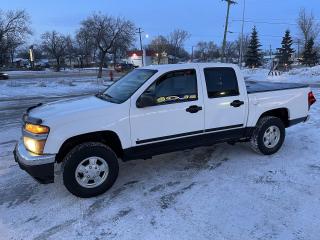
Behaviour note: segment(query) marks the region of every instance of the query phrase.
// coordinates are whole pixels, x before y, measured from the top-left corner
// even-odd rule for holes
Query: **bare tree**
[[[17,50],[16,56],[21,58],[28,59],[29,59],[30,55],[29,56],[29,51],[30,45],[26,45],[26,44],[24,45],[18,49]],[[34,58],[36,59],[40,59],[44,57],[44,56],[41,48],[42,47],[35,43],[32,44],[33,48]]]
[[[202,61],[209,61],[220,57],[219,47],[212,41],[207,42],[201,41],[197,43],[195,52],[194,53],[195,58],[196,58]]]
[[[320,24],[318,23],[317,22],[312,12],[309,15],[303,7],[300,11],[299,16],[297,20],[297,23],[299,27],[299,30],[301,34],[303,36],[303,40],[304,46],[311,38],[315,39],[318,37],[320,29]]]
[[[0,10],[0,64],[4,62],[7,54],[11,55],[11,61],[13,58],[13,56],[16,49],[18,47],[25,43],[27,36],[32,34],[30,27],[30,18],[28,14],[24,10],[10,11],[4,12]]]
[[[194,58],[198,59],[202,61],[207,61],[208,57],[207,53],[208,51],[208,43],[204,41],[200,41],[200,43],[199,41],[195,47],[196,50],[194,52]]]
[[[119,39],[119,40],[115,42],[114,46],[112,47],[111,52],[113,56],[113,64],[116,64],[118,59],[122,57],[126,57],[128,51],[130,47],[130,45],[128,45],[126,40],[124,39]]]
[[[161,62],[162,57],[167,54],[168,54],[169,44],[169,42],[167,38],[161,35],[158,36],[152,40],[149,46],[149,48],[155,52],[156,54],[157,59],[157,63],[160,64]]]
[[[77,32],[76,37],[76,42],[77,46],[78,54],[80,58],[80,64],[82,68],[84,66],[82,65],[89,66],[90,61],[93,59],[93,56],[95,48],[95,41],[91,36],[89,29],[85,28],[86,27],[81,27],[79,31]]]
[[[76,55],[77,52],[76,51],[75,42],[73,38],[69,35],[65,37],[65,48],[66,58],[67,58],[69,62],[69,65],[71,68],[72,64],[73,59],[75,59]]]
[[[190,38],[190,34],[187,31],[179,29],[177,29],[170,33],[168,40],[169,38],[169,42],[172,47],[173,53],[172,53],[174,57],[175,63],[178,55],[180,50],[183,49],[184,44],[186,40]]]
[[[15,34],[11,34],[7,36],[6,41],[7,39],[5,48],[7,49],[7,53],[9,54],[11,63],[13,63],[15,54],[18,47],[24,44],[25,42],[25,40],[20,38],[20,37],[13,35]]]
[[[53,32],[48,32],[44,33],[41,37],[42,41],[42,45],[43,51],[47,53],[48,55],[56,60],[56,70],[60,72],[61,63],[66,54],[66,37],[63,35],[55,31],[51,31]]]
[[[98,14],[94,14],[88,18],[81,23],[82,27],[87,30],[90,34],[91,38],[94,39],[96,45],[99,51],[100,60],[98,78],[102,78],[102,71],[105,60],[107,53],[111,53],[113,48],[117,43],[121,42],[121,46],[131,46],[135,38],[135,29],[134,24],[130,21],[121,18],[117,18],[111,17],[107,15]]]
[[[238,53],[237,45],[236,41],[227,41],[225,47],[225,54],[226,62],[233,62],[233,58],[237,58],[239,56]]]
[[[243,36],[243,37],[242,39],[240,34],[238,38],[235,42],[237,50],[237,55],[239,56],[237,56],[239,59],[241,52],[241,41],[243,41],[242,44],[242,50],[243,58],[247,50],[250,40],[250,36],[247,34]],[[245,59],[241,59],[243,60]]]

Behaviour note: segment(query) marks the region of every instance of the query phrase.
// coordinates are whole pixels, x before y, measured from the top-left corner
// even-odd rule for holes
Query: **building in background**
[[[143,66],[142,61],[142,57],[143,55],[144,65],[147,66],[153,64],[154,52],[149,50],[145,50],[141,51],[140,50],[136,50],[134,51],[128,51],[127,54],[127,63],[133,64],[134,66],[141,67]]]
[[[143,57],[145,66],[151,65],[164,64],[168,64],[173,63],[173,57],[170,55],[165,54],[167,53],[161,53],[161,57],[159,59],[159,53],[157,53],[151,50],[144,50],[142,51],[138,50],[134,50],[132,51],[128,51],[127,53],[127,57],[128,58],[123,61],[130,64],[132,64],[137,67],[142,67],[142,55]]]

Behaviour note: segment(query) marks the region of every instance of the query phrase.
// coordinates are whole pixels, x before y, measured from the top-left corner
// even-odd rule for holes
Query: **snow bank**
[[[286,72],[279,76],[268,76],[268,74],[270,70],[268,69],[245,69],[242,71],[244,75],[245,78],[252,80],[261,81],[282,82],[302,83],[311,84],[320,84],[320,64],[319,66],[311,67],[312,68],[306,67],[293,69],[288,72]]]
[[[0,100],[11,98],[30,97],[37,96],[60,95],[66,95],[70,94],[72,95],[85,92],[89,93],[94,92],[98,92],[103,90],[112,83],[106,79],[99,81],[93,77],[69,77],[67,78],[40,78],[35,80],[31,79],[19,80],[12,80],[0,81]]]
[[[100,69],[97,67],[92,67],[90,68],[70,68],[62,69],[58,72],[53,69],[50,69],[46,68],[45,70],[39,71],[24,70],[10,71],[6,71],[4,72],[10,75],[8,76],[12,76],[31,75],[42,75],[48,73],[56,74],[57,75],[67,73],[76,73],[80,72],[82,73],[86,72],[88,73],[95,72],[96,72]],[[103,71],[113,70],[114,69],[108,68],[103,68]]]

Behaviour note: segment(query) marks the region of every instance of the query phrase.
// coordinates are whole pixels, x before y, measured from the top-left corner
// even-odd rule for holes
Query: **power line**
[[[297,23],[281,22],[273,22],[261,21],[245,20],[244,21],[244,22],[249,23],[263,24],[276,25],[294,25],[294,26],[298,25]],[[235,19],[233,20],[231,21],[233,22],[243,22],[243,20]]]

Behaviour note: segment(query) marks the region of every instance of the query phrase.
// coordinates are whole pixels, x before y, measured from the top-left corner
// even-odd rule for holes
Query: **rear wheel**
[[[68,153],[64,160],[63,178],[64,184],[69,191],[76,196],[86,198],[96,196],[105,192],[114,184],[118,175],[119,168],[117,156],[109,147],[101,143],[90,142],[84,143],[77,146]]]
[[[250,141],[252,147],[256,152],[261,153],[265,155],[270,155],[276,153],[281,147],[284,141],[285,137],[285,127],[281,119],[274,117],[270,116],[266,116],[261,118],[257,124]]]

